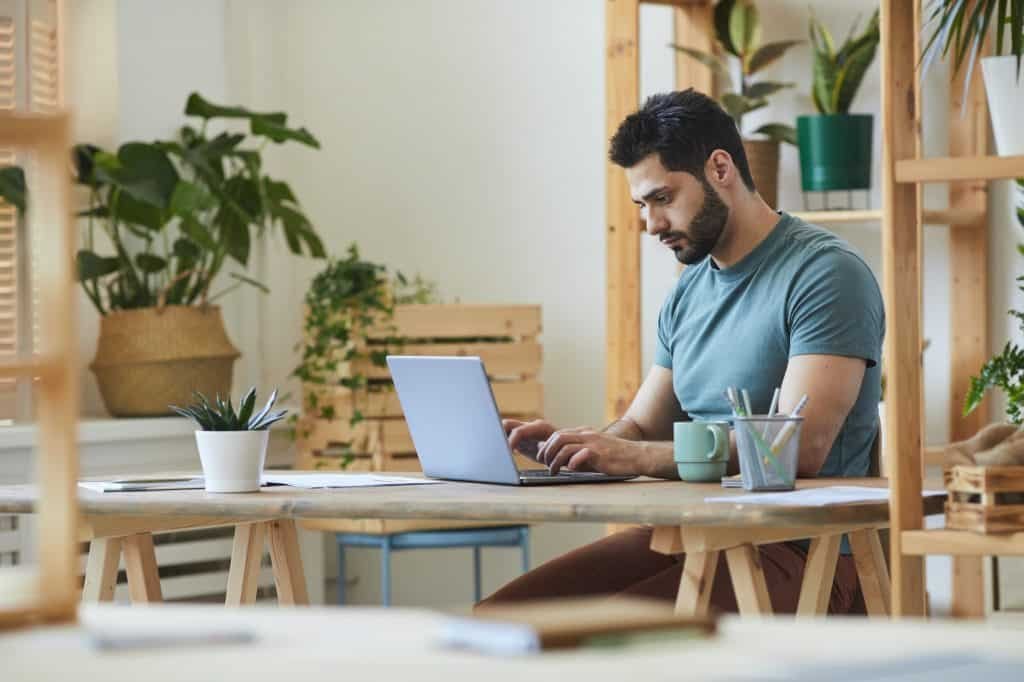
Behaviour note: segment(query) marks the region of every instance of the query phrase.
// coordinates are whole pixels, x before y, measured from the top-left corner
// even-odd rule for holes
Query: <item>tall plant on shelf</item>
[[[291,128],[283,112],[254,112],[244,108],[217,105],[192,92],[183,112],[197,122],[184,125],[173,139],[125,143],[113,152],[85,143],[72,150],[74,182],[86,190],[88,206],[78,214],[84,220],[83,245],[76,255],[78,275],[82,288],[102,318],[97,355],[92,365],[108,410],[117,417],[168,413],[167,404],[187,402],[193,391],[227,394],[230,390],[232,364],[239,354],[228,339],[218,307],[209,305],[245,283],[266,290],[264,285],[245,274],[255,240],[277,230],[292,253],[324,258],[324,247],[288,184],[264,172],[262,152],[268,143],[295,142],[316,149],[321,145],[305,128]],[[7,168],[0,177],[0,196],[24,210],[30,207],[20,169]],[[247,123],[248,132],[209,130],[211,122]],[[137,385],[164,387],[166,391],[137,392]],[[233,281],[214,291],[225,275]]]
[[[876,10],[861,33],[857,35],[857,22],[853,25],[847,37],[837,51],[830,31],[812,14],[809,21],[809,32],[813,51],[812,96],[818,116],[798,116],[797,125],[801,166],[802,190],[807,191],[870,189],[873,118],[870,114],[849,114],[850,108],[868,69],[874,61],[880,39],[879,14]]]
[[[965,105],[974,67],[980,56],[986,92],[997,150],[1000,155],[1024,155],[1024,134],[1018,121],[1020,103],[1024,97],[1024,81],[1020,79],[1024,54],[1024,3],[1019,0],[977,0],[973,3],[962,0],[929,0],[924,8],[924,29],[928,34],[921,56],[922,74],[939,57],[952,56],[954,72],[966,65],[963,98]],[[993,30],[995,34],[991,45],[994,56],[984,56]],[[1010,45],[1008,53],[1004,55],[1007,39]]]
[[[720,0],[715,6],[713,16],[716,42],[720,50],[730,56],[738,76],[738,83],[734,81],[733,74],[729,64],[716,56],[684,45],[672,44],[673,48],[691,57],[712,70],[728,88],[718,99],[722,106],[736,122],[740,132],[744,133],[744,116],[769,105],[769,97],[783,90],[794,87],[794,83],[754,79],[755,75],[778,60],[792,47],[803,42],[798,40],[786,40],[762,44],[762,30],[758,9],[752,0]],[[763,197],[773,207],[777,203],[778,146],[780,142],[796,144],[796,131],[792,126],[782,123],[767,123],[750,132],[764,139],[744,138],[744,145],[756,184]]]

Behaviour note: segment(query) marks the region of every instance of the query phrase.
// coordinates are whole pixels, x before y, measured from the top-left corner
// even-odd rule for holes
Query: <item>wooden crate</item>
[[[456,304],[398,305],[391,325],[382,325],[368,334],[372,343],[398,337],[404,341],[388,350],[405,355],[480,356],[485,364],[498,408],[504,418],[535,419],[543,414],[543,386],[538,380],[542,359],[542,348],[537,338],[541,330],[541,308],[529,305],[505,306]],[[387,369],[362,359],[340,365],[337,378],[362,374],[369,381],[371,390],[353,391],[341,386],[303,385],[303,413],[296,426],[296,469],[396,472],[414,472],[422,470]],[[414,520],[327,520],[304,523],[305,527],[342,532],[392,533],[414,530],[490,525],[482,523],[418,519]],[[539,467],[535,461],[516,454],[519,468]],[[365,418],[352,427],[350,420],[357,409]],[[353,459],[344,467],[346,455]]]
[[[946,506],[946,528],[964,530],[985,534],[1006,533],[1024,531],[1024,466],[1004,466],[1000,467],[962,466],[949,467],[944,473],[945,485],[950,494]]]

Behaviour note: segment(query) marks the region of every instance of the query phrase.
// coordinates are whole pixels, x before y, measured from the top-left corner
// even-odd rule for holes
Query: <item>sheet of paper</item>
[[[889,489],[858,486],[831,486],[783,492],[755,493],[738,495],[706,497],[704,501],[710,503],[753,504],[787,506],[824,506],[862,502],[885,501],[889,499]],[[946,490],[923,490],[922,497],[946,495]]]
[[[409,485],[438,484],[443,482],[433,479],[415,478],[372,473],[335,473],[331,474],[317,473],[283,473],[279,474],[263,474],[263,483],[274,483],[303,488],[373,487],[378,486]]]
[[[78,481],[79,486],[95,492],[127,492],[169,490],[200,489],[204,487],[203,477],[184,477],[172,479],[117,479],[101,481]]]

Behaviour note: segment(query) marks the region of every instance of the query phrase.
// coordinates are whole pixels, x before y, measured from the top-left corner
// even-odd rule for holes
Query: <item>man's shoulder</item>
[[[842,272],[847,273],[851,276],[874,278],[869,266],[859,252],[847,242],[833,233],[821,227],[803,221],[793,216],[789,216],[791,223],[785,235],[786,242],[782,250],[785,262],[792,275],[807,274],[820,274]]]

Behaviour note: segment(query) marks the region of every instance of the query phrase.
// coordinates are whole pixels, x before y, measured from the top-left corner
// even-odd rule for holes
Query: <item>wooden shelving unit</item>
[[[954,616],[975,616],[984,614],[982,554],[1021,553],[1017,547],[1024,539],[984,538],[955,531],[924,531],[921,495],[923,472],[923,393],[921,361],[923,225],[949,226],[951,261],[950,287],[951,349],[950,421],[953,441],[973,435],[989,420],[984,406],[966,418],[959,414],[971,377],[989,356],[986,180],[1024,176],[1024,157],[996,157],[987,155],[988,113],[978,67],[963,107],[963,73],[952,74],[948,112],[950,157],[921,159],[921,101],[917,71],[921,22],[919,0],[881,0],[882,119],[882,211],[796,213],[818,223],[881,221],[883,289],[888,321],[885,354],[889,383],[887,388],[886,457],[892,464],[892,609],[895,616],[925,615],[923,554],[940,553],[954,554]],[[609,164],[607,175],[607,321],[606,415],[617,418],[627,407],[641,381],[640,250],[641,223],[622,172]],[[638,15],[640,0],[606,0],[606,86],[607,139],[622,119],[639,107]],[[708,52],[713,48],[711,0],[657,0],[674,7],[676,41]],[[693,87],[713,94],[707,69],[690,60],[677,60],[677,88]],[[949,182],[949,208],[935,211],[923,211],[920,184],[928,182]]]

